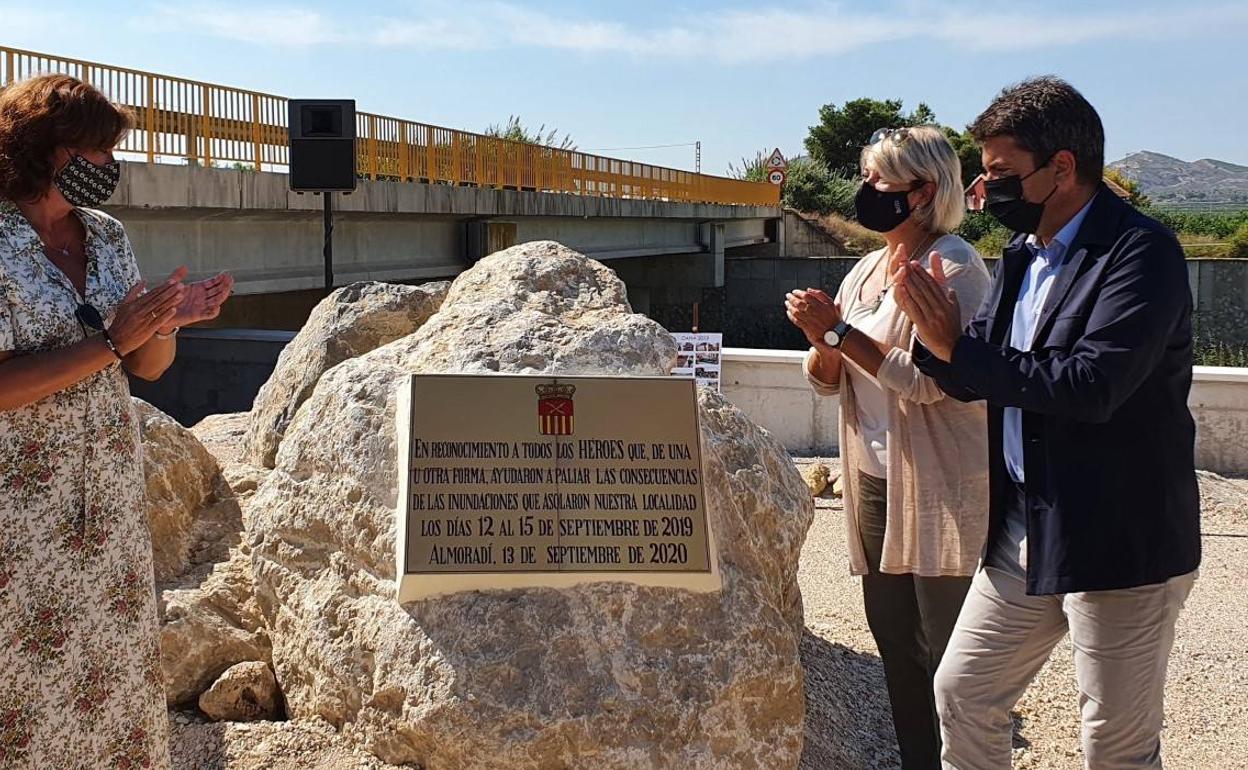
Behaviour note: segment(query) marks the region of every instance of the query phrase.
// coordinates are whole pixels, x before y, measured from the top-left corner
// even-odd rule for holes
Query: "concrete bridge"
[[[627,279],[639,309],[644,311],[648,286],[680,286],[692,289],[724,286],[726,256],[770,245],[778,255],[783,237],[782,211],[779,207],[652,200],[390,181],[362,181],[355,194],[335,195],[334,266],[335,286],[361,280],[409,282],[453,277],[484,255],[517,243],[551,238],[613,266]],[[146,277],[161,277],[180,264],[187,264],[195,278],[228,270],[237,277],[237,302],[232,303],[230,324],[286,329],[285,316],[298,316],[324,293],[322,198],[289,192],[285,173],[125,162],[122,185],[105,208],[125,224]]]

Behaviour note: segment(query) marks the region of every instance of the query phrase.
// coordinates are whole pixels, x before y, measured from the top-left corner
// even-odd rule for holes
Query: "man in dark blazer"
[[[981,147],[985,171],[971,195],[1016,234],[1006,248],[984,307],[963,331],[953,296],[943,288],[942,262],[933,255],[931,274],[914,261],[896,274],[897,300],[916,325],[915,363],[954,398],[989,402],[991,501],[989,543],[936,678],[946,769],[997,770],[1011,766],[1011,709],[1064,634],[1071,633],[1082,709],[1084,758],[1089,768],[1161,768],[1160,738],[1165,673],[1177,616],[1194,581],[1200,559],[1199,500],[1194,467],[1194,423],[1187,406],[1192,364],[1191,298],[1183,252],[1172,233],[1115,196],[1102,184],[1104,132],[1098,114],[1074,88],[1055,77],[1031,79],[1002,92],[970,128]]]

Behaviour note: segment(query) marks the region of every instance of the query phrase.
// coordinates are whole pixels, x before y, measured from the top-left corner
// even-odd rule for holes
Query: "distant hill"
[[[1205,159],[1189,162],[1155,152],[1141,151],[1109,164],[1140,184],[1142,192],[1158,204],[1177,203],[1227,204],[1242,206],[1248,203],[1248,167],[1212,159]]]

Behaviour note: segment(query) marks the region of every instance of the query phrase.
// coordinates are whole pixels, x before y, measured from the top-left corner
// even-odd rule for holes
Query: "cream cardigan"
[[[972,576],[985,544],[988,516],[988,470],[986,410],[982,402],[967,404],[945,396],[936,383],[913,366],[909,350],[915,334],[912,323],[889,297],[887,306],[893,313],[884,342],[892,347],[876,376],[889,397],[887,520],[880,572],[929,576]],[[843,485],[851,572],[856,575],[867,574],[868,566],[855,515],[861,450],[853,390],[843,367],[839,384],[824,384],[811,374],[813,347],[804,360],[803,370],[814,391],[822,395],[840,394],[840,444],[844,470]],[[931,247],[943,256],[948,285],[956,291],[964,325],[976,313],[990,285],[990,276],[977,251],[957,235],[945,235]],[[836,297],[844,312],[860,304],[861,287],[885,255],[883,248],[861,259],[843,281]]]

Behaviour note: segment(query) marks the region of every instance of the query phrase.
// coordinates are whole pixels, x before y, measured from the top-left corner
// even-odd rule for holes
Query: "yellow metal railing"
[[[527,144],[368,113],[357,113],[357,169],[366,178],[518,189],[640,199],[774,206],[780,204],[777,186],[702,174],[573,151]],[[152,162],[184,161],[206,166],[239,163],[261,170],[282,170],[288,163],[287,100],[283,97],[0,46],[0,86],[43,73],[65,73],[93,84],[118,103],[132,108],[138,122],[119,150]]]

